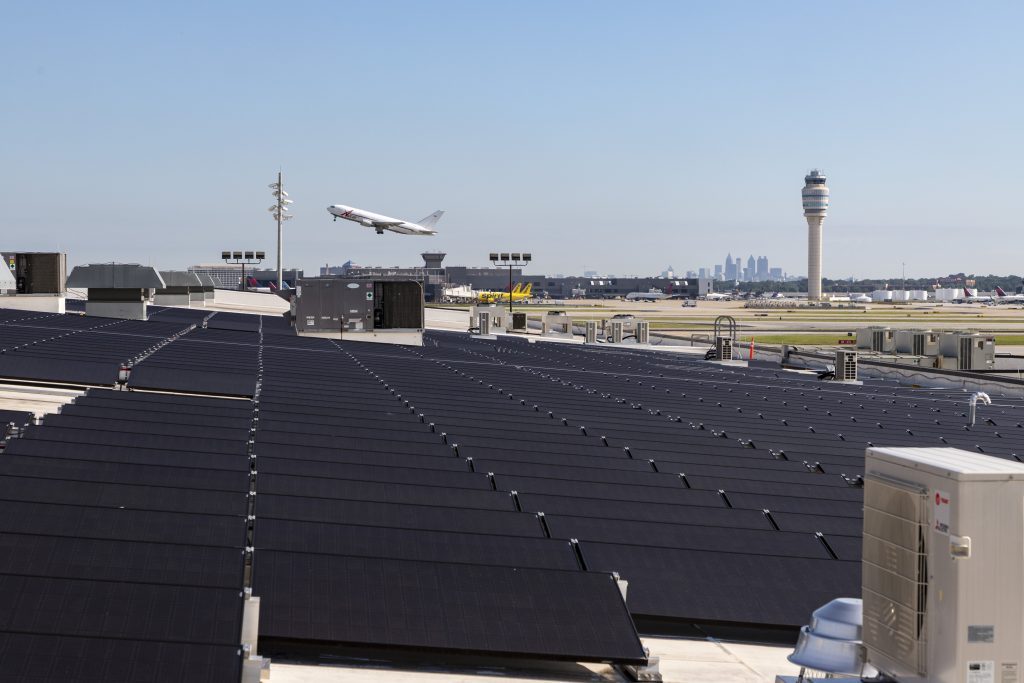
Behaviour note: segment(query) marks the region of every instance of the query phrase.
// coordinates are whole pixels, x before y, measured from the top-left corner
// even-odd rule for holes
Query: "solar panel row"
[[[70,535],[101,544],[88,552],[103,557],[118,550],[102,543],[183,544],[191,549],[238,549],[246,542],[244,519],[230,514],[237,492],[247,490],[249,438],[257,458],[253,583],[262,600],[260,646],[263,653],[285,652],[297,640],[638,662],[642,655],[626,610],[642,623],[733,624],[793,628],[829,598],[859,594],[862,454],[866,445],[954,445],[1012,459],[1021,454],[1021,399],[999,396],[983,422],[965,429],[965,397],[959,391],[910,389],[873,381],[854,389],[768,368],[729,368],[673,354],[429,333],[422,349],[290,337],[282,319],[215,314],[201,327],[150,355],[132,371],[132,387],[256,397],[257,430],[252,435],[253,402],[138,392],[93,391],[8,447],[7,470],[0,470],[0,517],[31,517],[17,533],[45,536]],[[202,322],[198,314],[169,308],[124,336],[141,336],[161,319]],[[613,571],[631,582],[625,608],[610,575]],[[227,580],[214,554],[208,582]],[[546,586],[573,598],[573,610],[560,605]],[[0,333],[25,321],[0,314]],[[579,626],[601,621],[600,634]],[[45,543],[26,562],[46,555]]]
[[[643,661],[644,654],[618,589],[609,572],[584,572],[569,541],[548,538],[541,517],[519,509],[513,494],[495,489],[492,476],[474,471],[415,414],[399,404],[331,343],[282,345],[277,339],[264,347],[255,450],[258,471],[254,544],[254,590],[261,598],[260,645],[262,653],[285,651],[295,639],[351,645],[366,644],[579,660]]]
[[[159,395],[139,396],[108,390],[91,390],[60,415],[51,415],[10,442],[0,458],[0,672],[9,680],[165,680],[216,681],[238,680],[241,672],[241,629],[250,461],[245,453],[246,419],[242,412],[230,413],[237,401]],[[191,454],[187,445],[197,439],[181,435],[195,429],[195,416],[204,415],[203,428],[229,438],[217,441],[205,453]],[[122,445],[89,444],[90,433],[124,437]],[[138,448],[131,437],[157,438],[160,449]],[[215,445],[226,442],[231,446],[218,452]]]

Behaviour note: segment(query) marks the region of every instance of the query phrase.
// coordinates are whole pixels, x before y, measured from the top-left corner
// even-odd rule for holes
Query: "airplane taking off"
[[[433,235],[438,234],[432,229],[444,214],[444,210],[439,210],[416,222],[406,221],[343,205],[333,205],[326,208],[336,221],[339,218],[352,221],[368,227],[374,228],[378,234],[383,234],[385,230],[408,235]]]

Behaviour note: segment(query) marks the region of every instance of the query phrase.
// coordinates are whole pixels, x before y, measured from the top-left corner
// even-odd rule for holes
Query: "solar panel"
[[[200,683],[218,683],[238,680],[241,674],[241,654],[237,645],[206,645],[185,643],[149,642],[132,639],[108,639],[87,637],[0,632],[0,668],[11,681],[37,681],[41,683],[58,683],[66,681],[135,681],[152,680],[185,681]]]
[[[237,645],[240,631],[242,598],[238,589],[177,586],[8,575],[0,574],[0,631],[42,634],[87,636],[190,643]]]
[[[459,533],[332,523],[301,522],[260,518],[255,541],[256,548],[310,553],[493,565],[511,567],[529,567],[572,570],[578,568],[576,557],[568,542],[534,537],[470,533]]]
[[[174,585],[218,587],[237,589],[242,583],[243,553],[239,548],[177,545],[157,543],[18,534],[0,531],[0,573],[57,578],[77,578],[107,581],[156,583]]]
[[[303,554],[266,550],[259,552],[254,565],[255,589],[261,596],[260,639],[293,639],[508,654],[582,661],[611,659],[624,662],[644,661],[644,653],[615,583],[608,574]]]

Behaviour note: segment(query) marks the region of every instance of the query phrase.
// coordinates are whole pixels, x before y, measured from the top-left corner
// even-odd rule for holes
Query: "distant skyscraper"
[[[817,301],[821,299],[822,261],[822,224],[827,212],[830,197],[825,175],[820,171],[814,168],[805,178],[805,185],[802,190],[802,201],[804,212],[808,227],[808,300]]]
[[[747,281],[754,281],[756,278],[756,262],[752,254],[748,258],[746,267],[744,271],[744,279]]]
[[[769,264],[766,256],[761,256],[757,258],[756,267],[756,279],[759,281],[765,281],[769,279]]]
[[[721,264],[714,265],[714,279],[719,281],[723,279],[723,268]]]
[[[732,258],[731,253],[726,256],[724,271],[724,275],[727,280],[735,280],[736,276],[735,265]]]
[[[784,278],[782,269],[774,267],[769,269],[769,280],[774,281],[783,281]]]
[[[741,258],[737,257],[734,264],[734,272],[736,280],[743,280],[743,270]]]

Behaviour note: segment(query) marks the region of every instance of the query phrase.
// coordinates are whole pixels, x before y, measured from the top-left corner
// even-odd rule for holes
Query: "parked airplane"
[[[705,300],[710,301],[730,301],[734,300],[732,295],[720,293],[710,292],[701,298]]]
[[[245,290],[250,292],[263,293],[276,293],[279,291],[275,282],[270,281],[266,287],[260,285],[259,281],[254,276],[246,276],[246,283]],[[283,291],[291,289],[287,282],[283,282],[282,287]]]
[[[852,302],[861,303],[869,303],[873,301],[870,296],[862,293],[862,294],[853,295],[849,298]]]
[[[656,301],[668,298],[666,294],[660,290],[652,287],[648,292],[630,292],[625,296],[625,300],[630,301]]]
[[[991,296],[985,295],[973,295],[967,287],[963,288],[964,296],[956,299],[955,301],[959,303],[990,303],[994,300]]]
[[[510,295],[508,292],[494,291],[482,291],[478,293],[477,300],[480,303],[508,303]],[[531,298],[532,294],[532,283],[528,283],[524,289],[521,283],[517,283],[513,288],[511,294],[512,303],[525,301]]]
[[[378,234],[383,234],[385,230],[408,235],[433,235],[438,234],[433,229],[444,213],[443,209],[439,210],[416,222],[406,221],[343,205],[333,205],[326,208],[336,221],[339,218],[356,222],[367,227],[373,227]]]
[[[1024,302],[1024,294],[1008,294],[998,286],[995,288],[996,296],[996,303],[1017,303]]]

